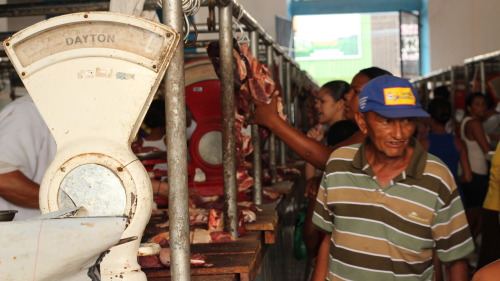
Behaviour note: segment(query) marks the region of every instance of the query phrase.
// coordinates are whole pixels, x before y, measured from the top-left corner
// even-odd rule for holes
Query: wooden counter
[[[213,267],[195,268],[191,268],[191,276],[198,278],[193,280],[233,280],[237,277],[242,281],[248,281],[253,280],[258,269],[264,253],[260,236],[260,232],[249,232],[244,236],[233,242],[202,244],[195,244],[191,245],[191,253],[201,254],[205,255],[207,264],[213,264]],[[171,277],[169,268],[162,268],[158,269],[143,269],[149,280],[170,280],[165,278]],[[209,275],[212,279],[208,278]]]
[[[234,281],[238,280],[245,281],[251,281],[258,275],[261,280],[272,280],[267,278],[262,279],[261,267],[266,252],[269,247],[277,248],[272,245],[279,239],[280,231],[280,219],[278,213],[278,206],[283,203],[287,203],[293,195],[295,182],[287,180],[276,184],[272,188],[282,194],[281,198],[274,202],[266,203],[261,206],[262,211],[256,213],[258,219],[254,222],[245,224],[247,234],[236,241],[222,243],[200,244],[195,244],[191,245],[191,253],[196,254],[202,254],[207,257],[206,262],[214,266],[206,268],[191,268],[191,280],[196,281]],[[167,231],[169,228],[160,228],[157,225],[166,221],[167,217],[166,213],[152,216],[144,235],[150,237],[161,232]],[[170,268],[161,268],[159,269],[142,269],[146,274],[148,280],[157,281],[171,280]],[[265,270],[274,270],[269,266],[269,262],[265,263],[268,264]],[[275,254],[274,257],[279,257],[279,254]],[[285,245],[288,250],[290,245]],[[272,281],[280,280],[279,278]],[[269,260],[269,256],[265,259]]]

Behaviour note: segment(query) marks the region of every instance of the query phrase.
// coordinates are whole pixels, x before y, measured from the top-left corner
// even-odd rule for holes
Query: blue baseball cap
[[[389,118],[422,117],[429,117],[430,115],[422,109],[417,92],[408,80],[390,75],[384,75],[373,79],[364,86],[360,94],[359,101],[359,111],[364,112],[373,111],[382,116]]]

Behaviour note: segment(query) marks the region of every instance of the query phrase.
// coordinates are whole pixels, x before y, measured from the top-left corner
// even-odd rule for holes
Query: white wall
[[[428,0],[428,19],[429,23],[430,43],[431,71],[445,68],[449,66],[463,64],[463,60],[472,57],[495,51],[500,50],[500,38],[499,34],[500,24],[500,1],[496,0]]]
[[[262,26],[266,32],[276,39],[275,15],[278,15],[286,18],[288,13],[287,8],[287,0],[239,0],[239,2],[249,13]]]

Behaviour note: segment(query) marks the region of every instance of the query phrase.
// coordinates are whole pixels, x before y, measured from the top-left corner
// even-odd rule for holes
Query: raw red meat
[[[138,262],[142,269],[143,268],[160,268],[165,266],[160,262],[159,255],[149,255],[147,256],[138,256]]]
[[[214,265],[212,264],[207,264],[206,261],[207,257],[201,254],[191,254],[190,257],[190,263],[192,267],[210,267]],[[159,259],[161,263],[165,266],[170,267],[171,262],[170,264],[171,259],[170,250],[169,248],[162,248],[159,255]]]
[[[232,235],[227,232],[219,231],[215,231],[217,232],[210,232],[210,234],[212,242],[217,243],[228,242],[235,241],[235,239]]]
[[[224,230],[224,215],[222,211],[214,209],[210,209],[209,214],[208,227],[208,231],[211,232],[219,232]]]
[[[254,182],[252,177],[248,174],[248,171],[246,167],[244,166],[239,166],[237,171],[238,191],[243,191],[247,189],[252,186]]]

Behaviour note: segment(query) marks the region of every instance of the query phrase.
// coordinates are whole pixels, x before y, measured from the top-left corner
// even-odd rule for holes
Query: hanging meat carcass
[[[236,137],[236,151],[237,171],[238,191],[244,191],[253,185],[253,178],[249,175],[248,168],[252,166],[246,162],[245,157],[249,155],[253,150],[250,136],[243,131],[247,126],[247,119],[253,99],[269,104],[274,96],[280,93],[279,88],[271,77],[271,72],[268,67],[260,63],[251,53],[247,44],[240,45],[233,39],[233,56],[234,68],[236,72],[234,76],[235,101],[236,105],[235,115]],[[219,42],[215,41],[210,43],[207,48],[207,52],[214,66],[215,71],[220,78],[220,63]],[[281,117],[286,121],[286,117],[283,113],[283,106],[279,98],[278,106],[278,110]],[[266,137],[270,135],[267,129],[259,128],[260,137]]]

